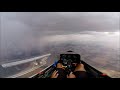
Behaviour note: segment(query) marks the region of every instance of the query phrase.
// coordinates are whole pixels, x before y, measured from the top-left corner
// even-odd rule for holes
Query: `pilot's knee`
[[[84,64],[78,64],[76,68],[75,67],[75,71],[86,71],[84,67]]]
[[[62,68],[62,64],[60,63],[58,63],[57,66],[57,68]]]

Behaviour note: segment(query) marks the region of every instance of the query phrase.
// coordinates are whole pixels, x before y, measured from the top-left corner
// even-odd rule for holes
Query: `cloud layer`
[[[86,34],[93,34],[90,32],[115,32],[119,30],[119,13],[117,12],[2,12],[1,14],[0,12],[1,21],[0,25],[1,35],[1,49],[2,56],[11,54],[13,52],[18,52],[23,51],[30,52],[32,48],[33,49],[38,49],[38,47],[41,51],[46,45],[48,45],[49,40],[49,36],[62,35],[77,34],[81,33],[82,34],[88,33]],[[43,38],[47,37],[46,36],[48,37],[45,42],[45,40]],[[59,43],[59,38],[58,41]]]

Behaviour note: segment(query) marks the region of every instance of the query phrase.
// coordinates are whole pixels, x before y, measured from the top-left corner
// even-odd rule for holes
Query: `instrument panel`
[[[62,61],[63,65],[67,65],[69,63],[80,63],[80,55],[78,54],[60,54],[60,60]]]

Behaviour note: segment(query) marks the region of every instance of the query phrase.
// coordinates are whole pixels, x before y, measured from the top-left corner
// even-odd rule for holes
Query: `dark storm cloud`
[[[119,24],[119,17],[117,13],[93,13],[95,12],[91,13],[79,13],[81,12],[73,13],[68,13],[65,12],[61,13],[46,13],[35,15],[28,17],[28,18],[30,21],[28,22],[26,18],[26,22],[24,19],[24,23],[25,22],[33,27],[35,28],[33,29],[39,30],[52,31],[60,33],[61,32],[66,33],[73,32],[71,33],[75,32],[78,33],[76,32],[87,31],[109,31],[107,32],[118,30]],[[33,19],[29,19],[30,17]]]
[[[86,33],[91,32],[89,31],[104,32],[114,32],[119,30],[119,13],[113,12],[90,12],[92,13],[86,12],[2,12],[1,14],[0,12],[1,18],[0,28],[1,30],[1,48],[2,56],[11,54],[13,52],[21,52],[23,51],[30,52],[31,49],[37,49],[42,50],[45,46],[47,42],[47,38],[45,42],[42,38],[47,36],[49,42],[49,35],[57,35],[62,34],[60,35],[67,34]]]
[[[8,18],[9,20],[13,20],[17,22],[22,22],[20,23],[24,24],[30,28],[29,32],[31,30],[40,34],[40,33],[51,34],[58,34],[65,33],[63,34],[72,33],[77,33],[83,31],[95,31],[99,32],[104,31],[108,32],[113,31],[113,32],[119,29],[119,17],[118,13],[112,12],[94,12],[90,13],[84,12],[30,12],[24,13],[26,12],[20,13],[16,12],[18,13],[6,13],[4,16],[3,14],[4,18]],[[13,24],[14,26],[14,23]]]

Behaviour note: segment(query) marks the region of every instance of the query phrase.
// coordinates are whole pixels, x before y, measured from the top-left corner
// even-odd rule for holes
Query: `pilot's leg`
[[[75,69],[74,72],[75,76],[78,78],[88,78],[88,76],[83,64],[78,64]]]
[[[77,65],[74,71],[85,71],[86,73],[86,71],[83,64],[77,64]]]
[[[62,64],[60,63],[58,63],[56,69],[58,72],[58,77],[56,78],[66,78],[66,73],[64,69]]]

